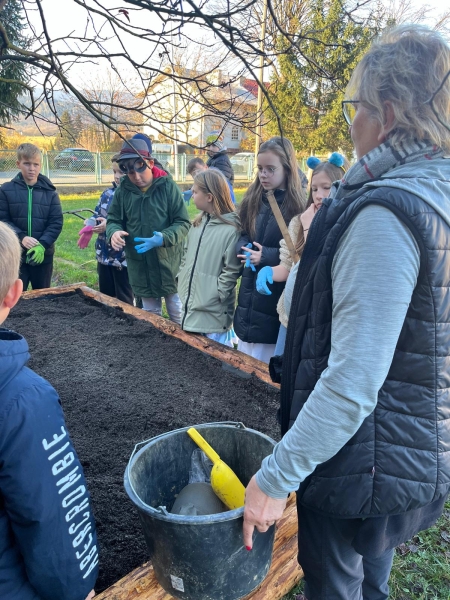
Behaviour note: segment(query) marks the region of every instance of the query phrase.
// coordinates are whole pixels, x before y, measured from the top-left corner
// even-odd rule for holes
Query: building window
[[[231,132],[231,139],[234,140],[239,140],[239,138],[240,128],[237,126],[233,126]]]

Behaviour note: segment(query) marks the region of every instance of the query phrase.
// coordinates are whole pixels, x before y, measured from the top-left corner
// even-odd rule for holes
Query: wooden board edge
[[[78,282],[80,283],[69,284],[69,285],[53,287],[27,291],[28,292],[23,292],[21,298],[25,300],[44,296],[51,295],[65,294],[66,293],[74,292],[86,286],[85,282]]]

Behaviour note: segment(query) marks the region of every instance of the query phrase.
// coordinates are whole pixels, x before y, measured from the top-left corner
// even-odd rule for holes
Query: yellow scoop
[[[187,432],[192,439],[208,457],[213,463],[213,467],[211,473],[211,485],[215,493],[228,508],[232,510],[244,506],[245,498],[245,488],[231,468],[222,461],[219,456],[194,427],[187,430]]]

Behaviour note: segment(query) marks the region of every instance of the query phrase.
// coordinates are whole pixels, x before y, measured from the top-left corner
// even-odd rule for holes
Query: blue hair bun
[[[309,168],[313,170],[322,162],[320,159],[314,156],[310,156],[307,160],[306,163]]]
[[[344,165],[345,160],[343,155],[337,152],[333,152],[330,156],[328,160],[330,163],[338,167],[342,168]]]

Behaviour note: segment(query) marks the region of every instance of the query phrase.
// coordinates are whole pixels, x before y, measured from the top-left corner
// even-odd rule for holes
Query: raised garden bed
[[[135,444],[160,433],[193,424],[218,421],[238,421],[278,439],[276,416],[279,390],[269,385],[265,365],[199,336],[187,335],[171,323],[85,288],[26,293],[6,322],[6,326],[24,335],[29,343],[32,358],[29,366],[50,381],[60,395],[68,427],[86,474],[97,524],[100,550],[100,572],[96,590],[101,591],[128,575],[127,581],[143,578],[142,571],[127,575],[149,558],[137,515],[123,488],[123,473]],[[165,598],[146,592],[143,596],[122,594],[116,598]],[[234,373],[223,368],[223,362],[239,369]],[[291,517],[289,538],[296,538]],[[295,559],[295,539],[291,553]],[[107,592],[104,597],[116,597]],[[147,566],[146,577],[151,577]]]

